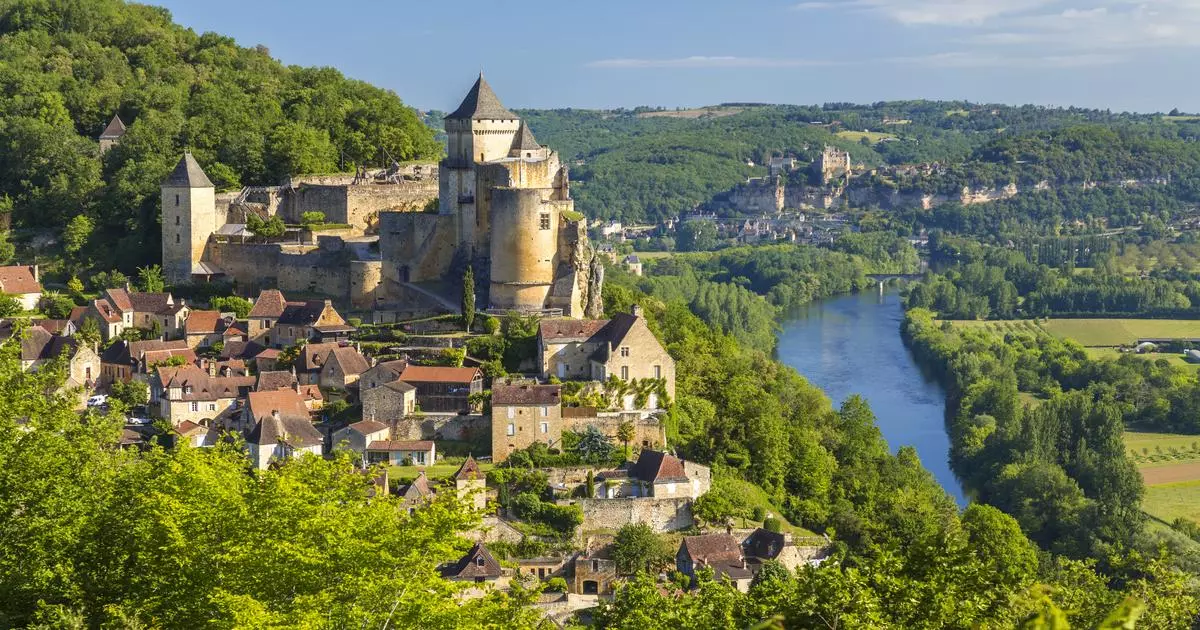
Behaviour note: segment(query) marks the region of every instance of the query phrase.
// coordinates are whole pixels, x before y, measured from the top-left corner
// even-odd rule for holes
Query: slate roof
[[[434,441],[410,441],[388,440],[374,440],[367,446],[367,450],[376,451],[424,451],[428,452],[434,445]]]
[[[561,401],[561,385],[510,384],[498,383],[493,383],[492,394],[492,405],[558,405]]]
[[[760,527],[754,530],[742,543],[744,555],[762,559],[775,559],[786,546],[786,539],[783,533],[771,532]]]
[[[482,480],[484,477],[480,470],[476,461],[470,454],[465,462],[460,467],[454,476],[454,480]]]
[[[5,293],[18,295],[23,294],[42,293],[42,285],[34,278],[33,268],[29,266],[5,266],[0,268],[0,290]]]
[[[160,292],[133,292],[127,294],[134,311],[141,313],[170,314],[178,311],[182,304],[176,304],[170,293]]]
[[[465,367],[444,367],[408,365],[401,374],[400,380],[410,383],[418,382],[471,383],[480,373],[479,368]]]
[[[282,389],[292,389],[297,382],[296,375],[289,371],[263,371],[259,373],[255,386],[255,391],[272,391]]]
[[[181,401],[214,401],[225,399],[238,398],[244,390],[252,389],[255,378],[251,376],[212,377],[204,370],[193,364],[181,366],[160,366],[157,370],[158,381],[164,389],[178,387],[183,389]],[[189,386],[191,391],[186,391]]]
[[[447,567],[443,570],[443,577],[454,580],[497,579],[502,576],[502,569],[498,562],[482,543],[476,543],[467,554],[454,564]]]
[[[392,360],[378,363],[368,371],[364,373],[362,378],[367,381],[365,384],[360,384],[360,387],[382,386],[399,378],[407,364],[406,360]]]
[[[632,476],[650,483],[679,482],[688,480],[684,469],[683,460],[660,451],[645,449],[640,452],[639,458],[630,471]]]
[[[279,290],[272,289],[261,291],[252,308],[248,315],[249,318],[278,318],[284,311],[287,305],[287,301]]]
[[[305,302],[287,302],[283,311],[278,317],[279,324],[298,325],[314,325],[320,318],[326,303],[322,300],[310,300]]]
[[[538,144],[527,124],[522,120],[519,129],[513,140],[510,150],[515,152],[520,151],[529,151],[540,150],[542,146]]]
[[[71,323],[69,320],[61,319],[37,319],[30,322],[32,326],[41,328],[53,334],[58,334],[64,331]]]
[[[416,387],[402,381],[396,380],[380,385],[380,387],[384,387],[403,394],[407,392],[416,390]]]
[[[126,132],[126,126],[116,113],[98,138],[103,139],[116,139],[122,137]]]
[[[52,359],[59,356],[65,352],[72,353],[78,345],[75,339],[52,334],[41,327],[31,326],[23,334],[21,341],[21,360],[26,361],[36,361]]]
[[[176,187],[201,188],[213,188],[214,186],[193,156],[189,153],[185,152],[183,156],[174,169],[163,182],[163,186]]]
[[[324,364],[328,358],[330,352],[341,347],[337,342],[330,342],[326,343],[317,343],[307,344],[302,348],[299,356],[300,364],[299,369],[306,372],[318,371]]]
[[[119,340],[105,350],[101,357],[102,363],[119,364],[131,364],[135,359],[140,360],[147,353],[164,350],[184,352],[190,350],[185,340],[174,340],[170,341],[156,340],[143,340],[131,342]]]
[[[445,119],[472,119],[513,120],[519,118],[516,114],[504,107],[481,73],[479,77],[456,110],[445,116]]]

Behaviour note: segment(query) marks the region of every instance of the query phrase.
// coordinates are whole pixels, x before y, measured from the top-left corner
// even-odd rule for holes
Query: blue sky
[[[407,103],[420,108],[454,109],[480,69],[509,107],[690,106],[735,101],[812,104],[834,101],[868,102],[919,98],[1083,106],[1137,111],[1200,110],[1200,0],[668,0],[460,2],[271,0],[156,0],[188,28],[231,35],[244,45],[262,44],[287,64],[335,66],[350,76],[395,90]]]

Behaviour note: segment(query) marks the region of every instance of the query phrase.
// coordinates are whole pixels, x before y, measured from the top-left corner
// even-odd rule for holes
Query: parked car
[[[88,407],[100,407],[107,404],[108,395],[98,394],[98,395],[94,395],[88,398],[87,403],[86,403]]]
[[[131,425],[142,426],[147,426],[152,424],[153,420],[147,417],[132,416],[128,416],[127,419],[127,424]]]

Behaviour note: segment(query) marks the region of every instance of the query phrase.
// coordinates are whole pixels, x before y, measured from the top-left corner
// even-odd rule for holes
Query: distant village
[[[674,568],[687,577],[708,569],[743,591],[767,560],[793,568],[824,561],[828,539],[797,536],[769,525],[773,515],[720,523],[702,523],[692,508],[712,487],[712,471],[673,452],[666,425],[677,379],[675,362],[654,335],[638,305],[605,319],[601,295],[606,260],[616,262],[612,243],[644,234],[645,228],[603,225],[596,232],[607,244],[594,246],[582,215],[573,210],[567,169],[499,99],[481,75],[457,109],[446,117],[449,151],[441,163],[401,165],[343,176],[298,177],[278,187],[254,187],[218,194],[200,164],[187,153],[161,185],[163,270],[170,286],[221,285],[253,301],[248,313],[226,312],[166,291],[144,292],[128,287],[106,289],[62,319],[4,320],[0,336],[18,347],[23,371],[64,361],[68,377],[62,391],[76,397],[80,411],[105,410],[116,391],[142,383],[147,400],[128,414],[120,445],[210,448],[236,436],[253,468],[266,469],[300,456],[351,453],[377,494],[394,494],[410,510],[443,493],[455,494],[483,516],[474,547],[457,562],[441,568],[446,577],[473,583],[472,593],[529,580],[561,580],[559,591],[543,593],[537,605],[558,620],[609,596],[621,578],[612,555],[613,533],[629,524],[643,524],[678,541]],[[585,440],[610,454],[591,463],[540,464],[546,504],[581,515],[551,555],[496,554],[544,536],[501,500],[505,485],[488,477],[511,459],[552,461]],[[724,220],[702,213],[650,229],[672,232],[689,221],[712,221],[723,236],[745,241],[831,239],[845,218],[777,210],[759,219]],[[533,351],[516,373],[496,374],[469,349],[498,336],[502,317],[534,323]],[[36,312],[44,292],[37,265],[0,267],[0,292],[16,297],[27,312]],[[475,324],[464,327],[462,275],[472,268],[480,301]],[[120,142],[125,125],[116,117],[99,139],[102,151]],[[282,233],[264,237],[262,224],[281,221]],[[636,257],[623,263],[641,273]]]

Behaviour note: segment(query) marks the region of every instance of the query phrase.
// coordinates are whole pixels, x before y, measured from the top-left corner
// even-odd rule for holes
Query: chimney
[[[30,267],[33,276],[36,282],[40,282],[39,265],[35,264]]]
[[[299,394],[301,393],[301,387],[298,381],[299,380],[293,380],[293,388],[296,393]]]
[[[631,308],[631,314],[635,317],[642,317],[643,313],[641,305],[637,304],[633,304]]]

